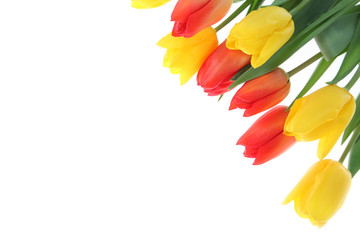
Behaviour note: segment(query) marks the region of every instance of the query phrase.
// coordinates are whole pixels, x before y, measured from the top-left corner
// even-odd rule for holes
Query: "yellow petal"
[[[289,40],[293,33],[295,28],[294,27],[294,22],[290,21],[286,27],[277,31],[273,32],[269,38],[268,38],[259,55],[253,55],[251,61],[251,65],[255,68],[256,68],[262,65],[277,51]]]
[[[356,105],[355,99],[351,96],[351,98],[349,102],[343,106],[343,107],[335,120],[331,122],[331,126],[326,127],[327,131],[320,140],[319,143],[317,153],[317,154],[320,160],[327,156],[338,140],[349,123],[353,116],[355,111]]]
[[[314,164],[308,171],[285,200],[283,204],[286,204],[291,201],[294,200],[295,209],[299,216],[310,220],[312,224],[321,227],[334,215],[343,204],[351,185],[351,173],[339,162],[326,159],[328,160],[321,160]]]
[[[131,6],[138,9],[146,9],[158,7],[170,1],[171,0],[132,0],[132,2]]]
[[[234,27],[229,34],[239,39],[244,40],[252,39],[254,36],[258,39],[269,36],[275,31],[282,29],[288,24],[292,17],[290,13],[283,8],[275,6],[269,6],[253,11],[249,14],[237,24]]]
[[[196,73],[200,68],[203,63],[210,54],[215,50],[218,45],[218,41],[217,39],[216,32],[213,28],[209,27],[190,38],[178,37],[173,37],[170,33],[160,40],[157,44],[161,47],[168,49],[164,57],[164,66],[170,68],[171,73],[176,74],[180,74],[180,81],[181,85],[182,85],[189,81]]]
[[[324,159],[324,161],[320,161],[313,165],[312,166],[294,188],[285,199],[283,203],[283,204],[287,204],[292,201],[301,199],[305,192],[311,187],[315,180],[316,175],[324,169],[326,168],[327,163]],[[295,206],[297,203],[296,201]]]
[[[249,55],[252,55],[251,63],[254,68],[258,67],[265,63],[275,52],[289,40],[294,31],[294,25],[291,14],[283,8],[275,6],[269,6],[253,11],[233,27],[227,39],[227,48],[234,50],[240,50]]]
[[[351,173],[345,168],[339,162],[330,160],[323,160],[319,162],[328,162],[327,167],[317,176],[316,181],[316,185],[314,190],[308,201],[307,206],[308,211],[310,216],[310,219],[315,225],[322,226],[334,215],[343,204],[351,185]]]
[[[309,133],[314,130],[321,125],[336,118],[343,107],[346,103],[350,101],[352,96],[344,89],[339,87],[335,85],[330,85],[316,91],[308,96],[302,98],[302,103],[301,108],[297,109],[296,113],[296,117],[292,117],[292,131],[295,132],[300,133],[304,135]]]
[[[297,141],[313,141],[319,139],[318,154],[319,159],[323,159],[332,149],[350,121],[355,111],[355,101],[352,95],[347,90],[334,85],[328,85],[303,98],[296,100],[286,120],[284,127],[284,134],[290,136],[295,136]]]
[[[303,98],[301,98],[296,100],[291,108],[288,116],[285,122],[284,127],[284,134],[288,136],[295,136],[298,141],[301,141],[299,140],[298,139],[297,132],[294,131],[294,119],[297,114],[303,103]]]

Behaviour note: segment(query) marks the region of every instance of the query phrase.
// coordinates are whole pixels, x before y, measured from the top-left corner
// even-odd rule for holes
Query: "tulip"
[[[275,6],[269,6],[253,11],[233,27],[228,38],[227,47],[234,50],[237,49],[242,51],[247,54],[252,55],[251,61],[251,65],[256,68],[262,65],[279,49],[290,39],[294,31],[294,23],[292,19],[292,15],[283,8]]]
[[[283,204],[287,204],[292,201],[294,201],[294,206],[297,213],[300,217],[309,219],[313,225],[320,227],[324,226],[327,222],[342,206],[349,191],[351,184],[351,173],[339,162],[326,159],[328,160],[321,160],[314,164],[307,172],[300,181],[285,199]]]
[[[210,55],[202,65],[197,75],[197,82],[199,86],[203,87],[205,92],[210,96],[214,96],[222,94],[228,91],[228,89],[232,83],[231,78],[242,68],[246,65],[250,63],[250,56],[245,54],[239,50],[229,50],[226,46],[226,39],[222,44],[218,46],[214,52]]]
[[[132,0],[131,6],[138,9],[146,9],[158,7],[170,1],[171,0]]]
[[[253,165],[257,165],[262,164],[282,154],[283,153],[296,143],[296,139],[294,137],[290,137],[283,134],[283,129],[286,118],[288,116],[287,107],[285,106],[277,106],[266,113],[257,120],[240,138],[236,144],[245,146],[244,156],[250,158],[255,158]]]
[[[214,24],[223,18],[226,14],[232,5],[233,1],[231,0],[179,0],[174,9],[171,16],[171,21],[175,21],[172,34],[177,37],[180,36],[187,37],[185,38],[191,37],[199,32],[204,29]]]
[[[295,137],[298,141],[312,141],[320,139],[318,146],[317,155],[320,160],[327,156],[350,121],[355,111],[356,104],[354,98],[346,89],[333,85],[328,85],[305,97],[296,100],[289,114],[284,127],[284,134]]]
[[[157,45],[167,49],[164,58],[163,65],[168,68],[170,68],[171,73],[176,74],[180,74],[180,81],[181,85],[182,85],[189,81],[194,74],[198,71],[202,64],[211,53],[215,50],[218,45],[218,42],[216,32],[213,28],[210,27],[203,30],[194,36],[190,38],[178,37],[173,37],[170,33],[159,41]]]
[[[266,74],[254,79],[247,82],[238,90],[232,99],[229,110],[236,109],[234,108],[246,109],[244,113],[245,117],[251,116],[268,109],[276,105],[282,101],[288,94],[290,90],[290,83],[288,80],[288,76],[286,72],[279,68],[278,68]]]

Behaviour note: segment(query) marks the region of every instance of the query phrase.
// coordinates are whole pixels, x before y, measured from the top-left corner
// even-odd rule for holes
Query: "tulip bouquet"
[[[180,75],[180,83],[185,84],[197,73],[197,83],[210,96],[220,96],[242,85],[233,96],[228,110],[245,109],[244,118],[266,111],[240,138],[236,144],[245,146],[244,157],[254,158],[254,165],[263,164],[283,153],[297,142],[319,140],[317,154],[319,160],[310,169],[285,199],[284,204],[294,201],[295,210],[301,217],[309,219],[313,225],[321,227],[333,216],[342,205],[350,188],[351,180],[360,168],[360,95],[355,99],[350,91],[360,76],[360,9],[359,0],[275,0],[266,5],[263,0],[178,0],[171,16],[174,26],[171,32],[158,42],[159,46],[166,49],[163,65],[170,69],[171,73]],[[290,90],[290,77],[318,60],[317,66],[307,82],[290,106],[277,105],[287,96]],[[319,52],[287,73],[279,66],[313,38],[319,47]],[[339,56],[344,56],[337,74],[320,89],[306,95]],[[245,10],[247,15],[232,28],[227,38],[220,45],[216,34]],[[171,0],[132,0],[132,7],[142,9],[158,7]],[[339,161],[325,159],[341,136],[346,147]],[[233,4],[239,4],[238,8],[221,23],[214,28],[212,26],[224,18]],[[350,76],[344,88],[336,84],[345,79]],[[342,165],[349,154],[347,167]]]

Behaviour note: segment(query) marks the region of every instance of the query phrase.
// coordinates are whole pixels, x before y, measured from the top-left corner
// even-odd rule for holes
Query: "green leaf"
[[[233,3],[238,3],[236,2],[245,1],[243,0],[233,0]]]
[[[328,62],[323,58],[322,58],[308,81],[302,90],[288,108],[289,110],[297,98],[298,99],[304,96],[314,85],[322,76],[330,66],[333,62],[335,59],[332,60]]]
[[[235,82],[230,86],[230,90],[231,89],[240,84],[265,74],[271,71],[287,60],[291,56],[304,45],[318,34],[334,23],[334,22],[346,12],[353,7],[352,4],[356,4],[357,1],[351,0],[342,0],[327,12],[323,14],[316,20],[310,25],[291,39],[281,48],[264,64],[256,69],[252,68],[248,70],[238,78],[231,78]]]
[[[337,21],[332,25],[322,32],[315,37],[316,42],[327,61],[336,57],[342,53],[350,43],[353,36],[359,20],[359,13],[353,13],[349,14],[343,16]]]
[[[249,64],[245,66],[241,69],[234,75],[232,79],[236,79],[238,78],[244,73],[251,68],[251,65]]]
[[[284,4],[290,0],[276,0],[270,5],[276,6],[280,6]]]
[[[295,24],[295,30],[294,35],[295,35],[300,32],[308,26],[313,22],[321,15],[326,12],[331,8],[333,7],[336,2],[336,0],[312,0],[307,2],[304,0],[300,2],[296,8],[300,7],[301,8],[298,12],[294,14],[293,18],[292,18]],[[306,6],[301,7],[301,4],[303,4]],[[291,11],[296,11],[295,8]]]
[[[351,153],[350,154],[348,167],[350,172],[351,172],[353,178],[358,171],[359,171],[360,167],[360,144],[359,137],[358,139],[354,144],[352,147]]]
[[[356,126],[360,124],[360,94],[359,94],[356,100],[356,109],[352,119],[351,120],[344,132],[342,140],[342,145],[345,142],[350,135],[353,130],[354,130]]]
[[[284,8],[288,11],[290,11],[295,8],[298,4],[299,4],[304,0],[290,0],[284,1],[278,0],[280,1],[274,1],[272,5],[279,6],[280,6]]]
[[[253,1],[250,6],[247,13],[248,15],[251,11],[256,10],[261,6],[261,5],[264,1],[265,0],[253,0]]]
[[[359,21],[353,37],[350,44],[347,52],[338,72],[334,79],[330,82],[328,83],[331,84],[335,84],[342,80],[345,77],[351,72],[360,61],[360,21]]]

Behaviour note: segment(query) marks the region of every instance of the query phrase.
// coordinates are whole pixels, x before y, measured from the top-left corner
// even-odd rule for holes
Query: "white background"
[[[13,0],[0,2],[0,239],[70,239],[173,240],[262,239],[272,237],[279,239],[336,239],[357,237],[360,212],[360,177],[356,176],[344,206],[320,231],[308,221],[297,216],[291,204],[283,206],[282,201],[310,166],[317,161],[316,154],[317,143],[299,143],[282,156],[260,166],[252,166],[252,160],[242,157],[243,147],[234,144],[258,116],[243,119],[241,110],[227,111],[233,92],[229,92],[219,103],[216,97],[207,97],[194,79],[180,88],[179,78],[161,65],[165,50],[156,46],[157,41],[171,30],[170,16],[175,1],[154,10],[138,10],[130,8],[130,0],[96,0],[29,1]],[[292,78],[292,92],[282,104],[289,104],[305,84],[316,64]],[[317,46],[312,42],[281,67],[288,71],[317,52]],[[324,86],[324,82],[330,80],[339,66],[337,62],[314,89]],[[338,145],[327,158],[338,160],[344,148]],[[226,37],[232,24],[219,33],[220,42]],[[357,93],[358,83],[353,90]]]

